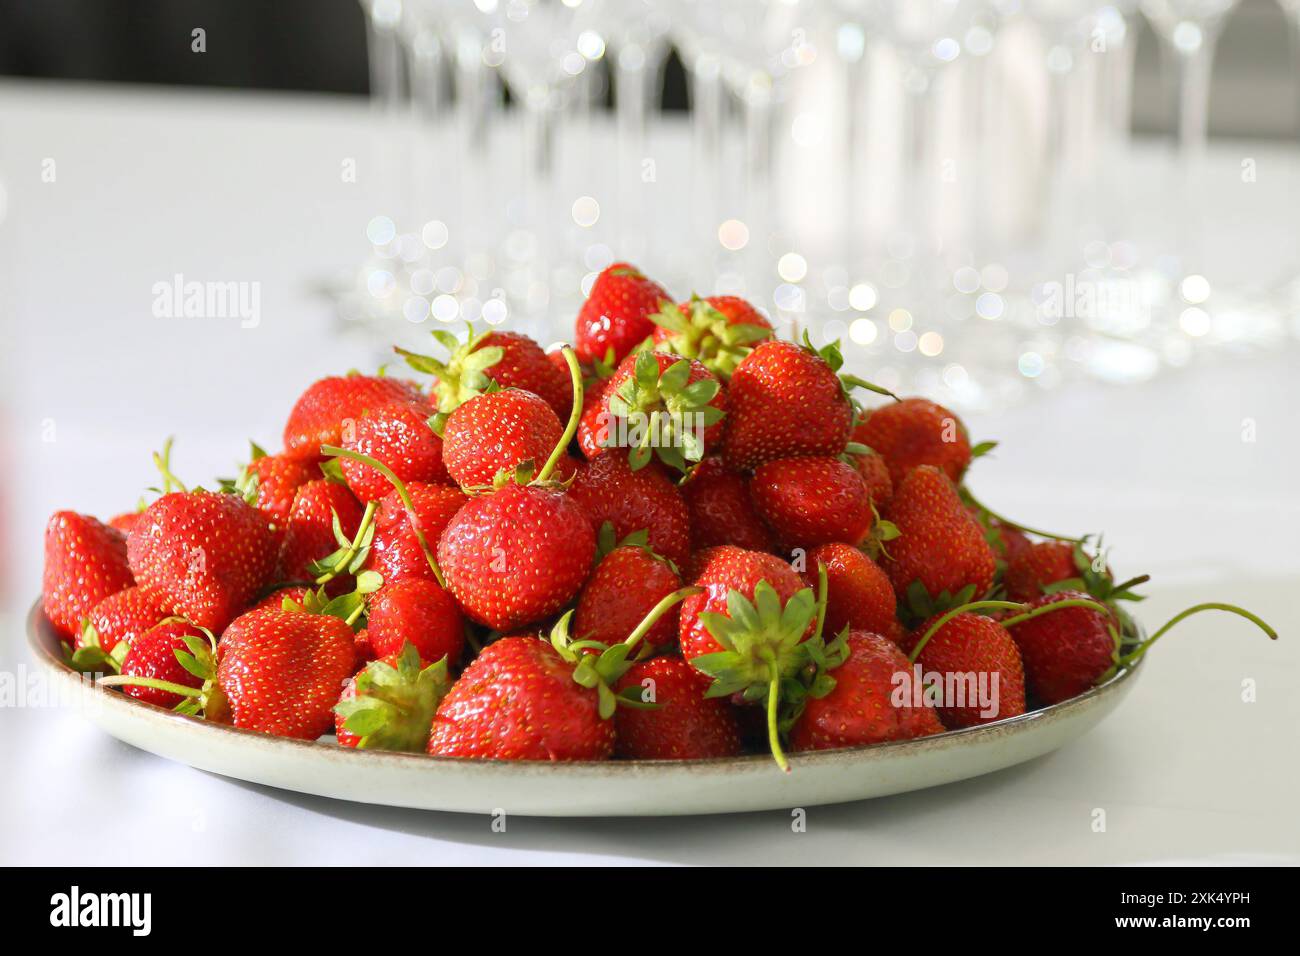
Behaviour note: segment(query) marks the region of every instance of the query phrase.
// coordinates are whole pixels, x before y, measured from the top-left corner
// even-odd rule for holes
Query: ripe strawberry
[[[248,612],[233,621],[222,636],[217,652],[216,683],[224,699],[223,711],[235,727],[294,738],[315,739],[332,727],[332,709],[339,697],[343,682],[356,671],[353,631],[337,617],[298,611],[266,609]]]
[[[244,608],[269,581],[277,563],[276,542],[264,516],[236,495],[203,491],[167,493],[149,505],[127,542],[130,566],[138,583],[163,610],[185,617],[200,626],[219,632]]]
[[[774,551],[776,547],[771,531],[755,509],[746,480],[742,474],[729,470],[719,456],[705,458],[692,472],[679,489],[687,505],[692,549],[698,550],[728,543],[750,551]]]
[[[728,423],[722,450],[729,467],[749,470],[767,461],[785,457],[815,455],[835,456],[843,452],[848,441],[854,411],[838,374],[839,353],[832,347],[818,353],[790,342],[773,339],[758,345],[735,369],[728,389]]]
[[[302,585],[296,585],[276,589],[252,605],[248,610],[253,611],[265,609],[284,609],[284,603],[286,599],[296,605],[301,605],[311,589]]]
[[[578,314],[575,326],[575,350],[579,359],[587,364],[602,361],[612,350],[614,362],[618,362],[653,333],[654,325],[650,316],[659,311],[662,303],[671,300],[666,291],[629,264],[620,262],[609,266],[599,274]]]
[[[334,708],[336,737],[340,745],[354,748],[423,753],[427,745],[433,719],[439,704],[451,686],[445,659],[426,665],[413,645],[407,643],[399,652],[380,660],[371,661],[352,678],[346,681],[338,703]]]
[[[334,552],[338,544],[334,531],[334,518],[336,514],[342,534],[350,540],[357,535],[363,516],[362,507],[346,486],[330,480],[314,479],[298,487],[285,527],[279,562],[281,574],[287,580],[314,580],[309,566]]]
[[[734,708],[725,699],[705,698],[712,681],[678,657],[659,657],[634,664],[614,685],[615,692],[632,692],[642,703],[655,705],[652,710],[627,705],[615,711],[616,755],[636,759],[702,759],[735,756],[742,753],[740,730]]]
[[[881,455],[874,453],[849,456],[866,483],[872,505],[878,512],[883,512],[887,507],[893,492],[893,484],[888,467]],[[852,440],[857,441],[856,433]]]
[[[448,330],[434,330],[432,334],[449,353],[448,359],[443,361],[397,348],[412,368],[436,376],[432,392],[438,412],[449,413],[471,398],[483,393],[493,382],[502,389],[515,388],[530,391],[542,397],[553,409],[561,421],[567,420],[572,407],[572,387],[569,369],[562,358],[557,362],[550,359],[535,340],[519,333],[499,331],[475,333],[471,327],[469,336],[463,344]]]
[[[818,580],[818,564],[825,564],[827,571],[827,605],[825,619],[825,633],[837,636],[846,626],[855,631],[866,631],[892,638],[897,635],[896,604],[895,594],[886,573],[862,551],[848,544],[832,542],[814,548],[807,554],[807,566],[802,576],[809,586],[816,587]]]
[[[448,472],[443,462],[443,441],[429,425],[427,410],[408,403],[394,403],[369,410],[344,431],[341,447],[373,458],[386,466],[402,481],[418,481],[437,484],[449,482]],[[389,493],[392,487],[387,477],[370,465],[345,457],[339,463],[350,490],[363,502],[381,499]]]
[[[564,607],[573,598],[588,575],[595,550],[595,534],[583,510],[562,491],[540,485],[523,486],[509,481],[501,489],[469,500],[447,524],[437,545],[437,558],[448,588],[468,618],[502,632],[544,619]]]
[[[383,585],[372,597],[369,604],[367,628],[369,640],[375,656],[385,658],[400,653],[405,643],[413,645],[423,661],[434,662],[446,658],[450,666],[458,665],[464,645],[464,620],[452,597],[434,582],[420,577]]]
[[[142,678],[198,689],[202,687],[203,679],[190,672],[178,659],[177,652],[187,651],[186,637],[207,641],[201,630],[188,622],[172,619],[157,624],[140,634],[132,643],[122,664],[122,676]],[[144,685],[124,685],[123,690],[127,695],[148,703],[171,709],[185,702],[187,697],[161,688]]]
[[[896,489],[885,515],[898,529],[900,536],[890,542],[881,564],[890,578],[898,598],[923,615],[955,602],[959,604],[986,593],[992,585],[997,561],[979,524],[964,507],[950,479],[935,466],[920,466],[912,471]],[[939,606],[927,604],[927,599],[933,599]]]
[[[899,485],[913,468],[926,464],[939,468],[954,482],[959,482],[972,458],[972,451],[966,429],[954,413],[931,401],[914,396],[870,411],[854,431],[853,440],[868,446],[884,458],[895,486]]]
[[[779,541],[787,548],[808,548],[835,541],[857,544],[868,537],[873,521],[870,494],[863,477],[853,466],[833,457],[793,457],[772,460],[758,466],[750,483],[750,491],[758,512],[775,532]]]
[[[574,617],[574,632],[581,640],[593,640],[609,646],[624,641],[658,602],[681,587],[681,579],[672,565],[652,552],[649,548],[632,544],[622,544],[612,550],[601,559],[580,594]],[[659,619],[642,640],[654,648],[670,647],[676,640],[678,616],[675,609]]]
[[[418,406],[427,406],[427,401],[414,383],[392,378],[350,374],[343,377],[330,377],[317,381],[302,394],[293,407],[284,430],[284,454],[292,458],[314,461],[321,457],[320,448],[323,444],[338,445],[342,439],[345,422],[358,420],[366,410],[397,402],[412,402]]]
[[[721,546],[709,549],[695,557],[693,584],[704,589],[704,593],[689,597],[683,602],[680,613],[679,637],[682,654],[688,661],[727,649],[708,627],[709,618],[701,618],[701,614],[729,615],[728,596],[733,590],[749,601],[755,600],[755,587],[763,581],[774,591],[781,604],[785,604],[804,588],[803,583],[787,562],[770,554],[748,551],[732,546]]]
[[[655,348],[700,361],[707,369],[726,380],[741,360],[750,353],[754,344],[772,335],[771,323],[747,301],[737,296],[713,296],[706,298],[695,296],[690,301],[674,305],[667,303],[651,319],[655,324],[653,339]]]
[[[121,657],[125,649],[114,654],[119,644],[124,644],[128,649],[137,636],[156,625],[166,616],[142,588],[129,587],[104,598],[90,609],[85,625],[76,636],[75,649],[97,649],[104,655]]]
[[[1082,607],[1066,607],[1012,625],[1009,630],[1022,656],[1026,681],[1033,696],[1044,704],[1052,704],[1074,697],[1092,687],[1119,659],[1119,620],[1112,614],[1106,614],[1097,609]],[[1026,611],[1071,600],[1092,600],[1086,593],[1065,590],[1035,598],[1026,605]]]
[[[634,470],[644,467],[655,455],[667,466],[685,472],[691,463],[699,461],[721,438],[726,406],[726,396],[718,379],[700,363],[670,353],[641,351],[628,356],[617,367],[604,394],[607,429],[606,448],[623,448]]]
[[[105,525],[92,517],[62,510],[52,515],[45,530],[42,596],[44,613],[61,637],[72,639],[79,630],[81,621],[102,599],[135,584],[127,559],[126,539],[121,532]]]
[[[613,525],[616,540],[621,540],[638,531],[647,531],[649,547],[680,566],[685,564],[690,552],[689,518],[685,503],[677,488],[656,462],[634,472],[623,456],[607,454],[598,457],[580,468],[570,488],[569,497],[588,517],[593,528],[601,528],[607,521]]]
[[[1045,541],[1032,544],[1008,561],[1003,581],[1009,600],[1020,602],[1030,601],[1043,594],[1043,588],[1050,584],[1076,577],[1079,573],[1075,561],[1073,544],[1056,541]]]
[[[961,612],[950,618],[925,640],[925,636],[941,618],[937,616],[926,620],[908,635],[904,648],[925,672],[936,672],[943,676],[944,686],[938,709],[944,725],[950,729],[972,726],[1019,715],[1025,713],[1025,673],[1018,647],[1005,627],[991,618],[968,612]],[[987,711],[981,700],[981,695],[987,695]]]
[[[414,508],[414,522],[397,492],[393,491],[383,499],[375,516],[375,532],[365,564],[366,569],[377,571],[387,585],[411,578],[436,579],[415,532],[416,526],[421,530],[430,548],[436,549],[438,540],[447,525],[468,499],[459,488],[448,485],[434,485],[412,482],[406,486]]]
[[[320,470],[310,461],[290,458],[286,455],[267,455],[254,445],[254,457],[247,467],[242,482],[251,484],[250,479],[256,479],[256,494],[252,502],[274,527],[278,536],[282,537],[292,509],[296,492],[301,485],[320,477]]]
[[[368,631],[364,628],[354,634],[354,648],[356,655],[356,659],[359,665],[363,665],[376,659],[373,647],[370,642]]]
[[[896,674],[912,674],[912,664],[893,642],[875,633],[854,629],[847,634],[841,662],[823,672],[829,679],[829,685],[814,685],[790,731],[790,746],[798,751],[831,749],[910,739],[943,732],[944,728],[933,706],[924,700],[918,707],[910,697],[899,706],[895,704]]]
[[[610,417],[604,401],[610,387],[611,378],[595,380],[584,392],[584,403],[577,433],[577,441],[582,452],[587,459],[593,459],[604,452],[606,444],[610,439]]]
[[[444,756],[522,760],[601,760],[612,756],[615,744],[614,721],[602,717],[598,689],[581,686],[574,680],[575,668],[552,644],[533,636],[508,636],[489,645],[468,667],[439,704],[428,741],[427,753]]]
[[[999,520],[978,506],[968,504],[968,510],[984,530],[985,537],[996,555],[1008,563],[1020,556],[1030,548],[1032,543],[1028,537],[1017,528]]]
[[[472,398],[450,414],[443,427],[443,459],[450,476],[464,488],[491,486],[498,472],[514,470],[529,460],[539,472],[563,435],[564,427],[547,402],[534,393],[516,389],[506,389]]]
[[[119,514],[112,517],[107,523],[110,527],[119,531],[124,535],[129,534],[139,519],[142,510],[136,510]]]

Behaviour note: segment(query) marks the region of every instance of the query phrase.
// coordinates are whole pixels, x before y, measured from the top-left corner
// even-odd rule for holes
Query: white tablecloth
[[[1120,571],[1156,575],[1140,617],[1154,625],[1186,603],[1213,598],[1246,604],[1273,621],[1284,637],[1275,644],[1226,616],[1193,619],[1152,653],[1151,666],[1130,701],[1088,737],[1048,758],[970,782],[872,802],[810,810],[807,834],[793,834],[783,812],[719,818],[566,822],[512,819],[506,833],[492,833],[487,819],[369,807],[289,794],[210,776],[130,749],[59,710],[0,708],[0,863],[187,863],[200,842],[209,863],[262,863],[1104,862],[1300,860],[1297,765],[1300,542],[1297,350],[1269,354],[1203,363],[1136,388],[1075,387],[970,423],[975,435],[1003,440],[995,456],[980,463],[971,484],[990,505],[1054,528],[1107,531]],[[0,669],[20,677],[28,666],[21,617],[39,587],[41,529],[50,511],[65,507],[106,515],[129,508],[153,478],[148,452],[176,433],[175,468],[189,477],[229,473],[251,436],[274,444],[287,408],[306,382],[327,371],[373,365],[379,350],[331,334],[331,309],[309,287],[364,252],[363,227],[375,210],[364,188],[340,182],[340,163],[370,149],[372,124],[360,104],[329,98],[150,92],[9,83],[0,87],[0,178],[8,204],[0,224],[5,462],[0,485],[6,510]],[[221,319],[163,320],[151,316],[152,286],[174,276],[260,281],[262,322],[255,330]],[[1222,225],[1237,256],[1277,256],[1276,220],[1253,207]],[[1294,171],[1297,151],[1254,144],[1219,147],[1217,161],[1234,165],[1245,152]],[[1095,807],[1107,811],[1106,833],[1090,828]],[[1257,702],[1241,702],[1244,679],[1257,682]],[[136,838],[107,839],[99,818]],[[1242,440],[1245,421],[1254,422],[1255,441]]]

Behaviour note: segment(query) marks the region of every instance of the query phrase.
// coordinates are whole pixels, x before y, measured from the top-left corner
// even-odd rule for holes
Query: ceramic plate
[[[1075,699],[995,723],[914,740],[790,756],[791,773],[782,773],[767,755],[696,761],[641,761],[542,763],[460,759],[350,750],[327,740],[309,742],[269,736],[189,718],[93,685],[63,663],[59,639],[36,603],[28,618],[28,638],[36,658],[63,691],[80,702],[87,717],[108,734],[145,751],[224,776],[298,792],[367,803],[434,810],[540,816],[656,816],[784,809],[865,799],[946,784],[1003,769],[1049,753],[1085,733],[1116,708],[1131,690],[1140,667],[1129,670]]]

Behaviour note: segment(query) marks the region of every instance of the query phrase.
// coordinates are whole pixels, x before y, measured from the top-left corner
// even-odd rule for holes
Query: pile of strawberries
[[[314,382],[291,409],[279,454],[257,449],[239,476],[210,489],[188,489],[172,474],[168,448],[155,458],[164,479],[155,500],[106,524],[76,512],[56,512],[46,529],[43,607],[75,666],[142,701],[250,730],[311,740],[334,730],[342,746],[519,760],[726,758],[753,750],[818,750],[906,739],[1010,717],[1081,694],[1136,661],[1150,646],[1120,606],[1144,578],[1115,583],[1096,542],[1034,533],[985,509],[963,484],[970,464],[992,445],[973,445],[955,414],[925,398],[900,398],[841,371],[839,347],[782,340],[748,302],[728,295],[679,303],[633,267],[619,263],[599,274],[577,319],[575,347],[550,351],[514,332],[433,333],[444,356],[398,352],[432,384],[355,373]],[[957,693],[976,677],[996,689],[994,706]]]

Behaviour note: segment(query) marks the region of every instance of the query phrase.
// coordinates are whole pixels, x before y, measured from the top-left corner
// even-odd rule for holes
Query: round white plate
[[[1000,770],[1046,754],[1085,733],[1116,708],[1133,687],[1139,666],[1074,699],[995,723],[908,741],[791,755],[791,773],[782,773],[767,755],[696,761],[625,761],[551,763],[458,759],[348,749],[327,741],[309,742],[265,735],[186,717],[96,686],[63,663],[58,638],[36,602],[28,618],[28,640],[37,659],[68,698],[79,701],[87,717],[108,734],[143,750],[224,776],[303,793],[367,803],[434,810],[538,816],[650,816],[738,812],[801,807],[865,799],[936,786]]]

